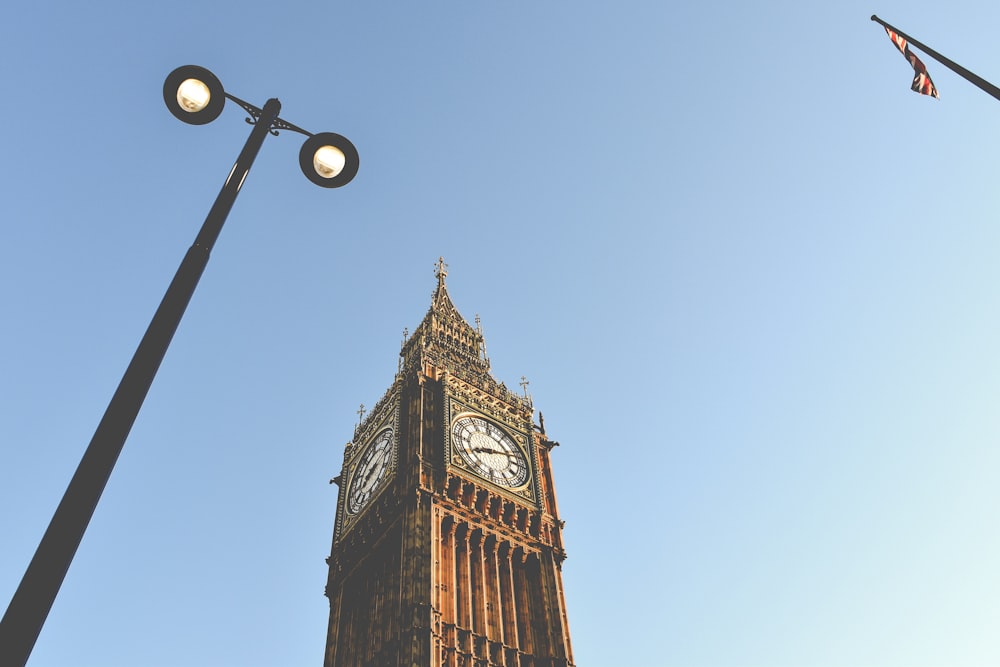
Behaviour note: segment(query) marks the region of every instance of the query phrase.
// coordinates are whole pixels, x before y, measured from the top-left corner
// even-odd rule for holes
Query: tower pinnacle
[[[444,262],[443,257],[439,257],[438,263],[437,263],[435,271],[435,276],[438,280],[439,287],[444,285],[446,276],[448,275],[447,268],[448,265]]]

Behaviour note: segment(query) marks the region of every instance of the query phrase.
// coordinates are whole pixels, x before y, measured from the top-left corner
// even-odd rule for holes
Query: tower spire
[[[437,368],[464,375],[482,382],[495,383],[492,378],[486,379],[489,374],[490,362],[486,355],[481,323],[477,315],[475,328],[466,322],[453,303],[447,289],[446,280],[449,269],[442,256],[435,263],[436,288],[433,293],[430,307],[423,320],[404,343],[401,353],[404,369],[414,363],[420,368],[427,368],[425,361]]]
[[[442,312],[446,310],[454,311],[457,316],[457,311],[451,302],[446,285],[446,278],[448,274],[447,265],[442,256],[436,261],[434,274],[437,279],[437,284],[434,292],[432,296],[432,310],[437,310]]]
[[[447,269],[448,265],[444,262],[443,257],[439,257],[435,270],[435,276],[438,280],[438,288],[444,287],[445,279],[448,274]]]

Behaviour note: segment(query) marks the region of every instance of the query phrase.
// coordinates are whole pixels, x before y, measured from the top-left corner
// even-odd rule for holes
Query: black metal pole
[[[906,34],[881,19],[876,15],[872,15],[871,20],[896,33],[937,61],[947,67],[995,98],[1000,100],[1000,88],[949,59]]]
[[[27,661],[143,402],[209,258],[213,246],[260,148],[280,110],[280,101],[271,98],[265,105],[229,176],[167,290],[120,383],[0,623],[0,664],[4,667],[23,667]]]

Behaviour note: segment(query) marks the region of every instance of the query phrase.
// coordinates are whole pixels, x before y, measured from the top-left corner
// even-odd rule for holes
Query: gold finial
[[[443,284],[444,280],[447,275],[447,267],[448,265],[444,262],[443,257],[439,257],[439,260],[436,266],[435,273],[435,277],[438,278],[439,284]]]

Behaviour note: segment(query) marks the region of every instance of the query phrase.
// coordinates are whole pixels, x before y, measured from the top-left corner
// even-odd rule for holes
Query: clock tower
[[[536,427],[531,399],[512,392],[492,377],[481,328],[469,326],[456,309],[447,291],[445,263],[440,260],[430,309],[416,330],[403,341],[399,370],[387,392],[360,422],[345,449],[342,470],[335,480],[339,490],[326,593],[331,605],[324,667],[573,667],[561,573],[564,553],[550,461],[554,441],[548,439],[540,416]]]

